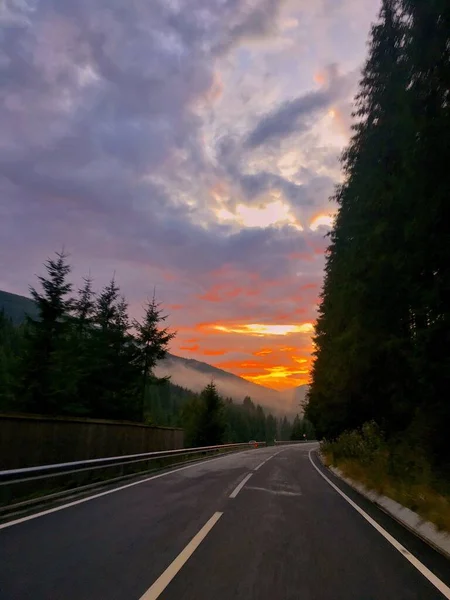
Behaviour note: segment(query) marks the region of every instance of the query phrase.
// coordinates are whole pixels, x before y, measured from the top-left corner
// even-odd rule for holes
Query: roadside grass
[[[432,471],[429,463],[419,450],[405,443],[395,445],[387,443],[375,423],[367,423],[359,430],[344,433],[334,442],[321,442],[321,452],[327,465],[339,468],[344,476],[363,485],[370,490],[388,497],[415,512],[425,520],[434,524],[438,530],[450,533],[450,483]]]

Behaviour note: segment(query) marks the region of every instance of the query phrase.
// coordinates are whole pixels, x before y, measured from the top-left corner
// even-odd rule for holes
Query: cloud
[[[310,334],[313,330],[313,326],[311,323],[293,324],[283,325],[285,324],[268,324],[246,323],[244,324],[215,324],[205,325],[204,327],[212,329],[216,331],[227,333],[235,333],[247,335],[266,336],[284,336],[295,333],[306,333]]]
[[[327,62],[308,27],[322,11],[285,0],[191,0],[188,5],[164,0],[124,2],[120,0],[42,0],[38,2],[7,3],[1,17],[0,62],[0,288],[24,294],[47,257],[64,245],[73,257],[75,283],[90,270],[99,288],[115,273],[135,316],[140,317],[144,300],[155,287],[178,334],[174,344],[181,351],[212,360],[225,354],[232,360],[242,360],[261,349],[260,336],[199,330],[199,323],[282,326],[314,322],[318,289],[302,289],[309,284],[321,286],[325,231],[308,229],[315,216],[325,213],[338,170],[336,159],[340,148],[316,131],[323,112],[333,106],[341,145],[347,121],[352,74],[362,57],[346,61],[337,42],[328,53],[340,66],[322,67]],[[288,346],[301,347],[307,334],[291,333]],[[314,73],[322,73],[320,88],[310,91]],[[338,33],[342,11],[328,17]],[[272,358],[284,365],[288,352],[276,352]],[[228,211],[234,218],[220,221],[219,211]],[[305,52],[305,30],[310,43],[307,61]],[[285,336],[272,335],[270,347]]]
[[[311,124],[311,118],[330,106],[333,102],[342,97],[346,97],[354,84],[355,73],[339,75],[336,63],[326,68],[326,76],[322,75],[320,81],[324,82],[324,87],[316,91],[311,91],[292,100],[283,103],[262,117],[247,137],[246,142],[247,147],[255,148],[268,142],[280,141],[295,132],[297,133],[305,131]]]

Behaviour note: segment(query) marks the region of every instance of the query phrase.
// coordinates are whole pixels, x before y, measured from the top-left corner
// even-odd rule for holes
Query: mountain
[[[33,318],[37,318],[37,309],[33,300],[29,298],[20,295],[9,293],[4,291],[0,291],[0,312],[4,311],[5,315],[11,319],[15,325],[22,323],[28,315]]]
[[[154,373],[158,376],[170,375],[173,383],[196,392],[202,389],[213,380],[221,394],[227,397],[232,397],[236,402],[241,402],[245,396],[250,396],[253,401],[272,411],[278,416],[294,417],[298,412],[302,412],[301,404],[305,397],[308,387],[304,385],[281,392],[251,382],[231,373],[215,367],[204,362],[168,354],[166,358],[157,365]],[[37,318],[37,310],[34,302],[30,298],[6,292],[0,290],[0,310],[12,319],[15,324],[19,324],[24,321],[27,314],[33,318]]]
[[[243,378],[203,362],[192,359],[183,358],[169,353],[166,358],[160,362],[155,370],[156,376],[163,376],[170,375],[173,382],[181,386],[186,387],[194,391],[199,391],[213,380],[221,394],[227,397],[231,397],[236,401],[242,401],[245,396],[250,396],[253,401],[281,416],[285,415],[292,416],[302,411],[300,403],[304,400],[308,386],[304,385],[296,388],[287,390],[282,392],[253,383]]]

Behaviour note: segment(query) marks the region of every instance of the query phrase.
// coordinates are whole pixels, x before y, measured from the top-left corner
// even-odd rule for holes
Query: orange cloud
[[[326,78],[324,73],[320,71],[316,73],[315,73],[313,77],[315,83],[322,85],[326,82]]]
[[[258,336],[274,336],[287,335],[296,333],[309,333],[313,332],[313,324],[308,322],[300,324],[260,324],[254,323],[238,325],[240,324],[216,324],[212,323],[198,324],[202,329],[228,333],[244,334]]]
[[[264,369],[264,372],[256,375],[247,375],[243,374],[242,377],[252,382],[281,390],[308,383],[309,379],[309,369],[297,369],[278,365]]]
[[[179,349],[191,352],[195,352],[199,350],[200,347],[197,343],[196,345],[188,346],[180,346]]]
[[[252,353],[255,356],[265,356],[271,354],[272,354],[273,351],[271,349],[267,348],[264,348],[260,350]]]
[[[233,299],[237,297],[243,293],[243,289],[240,287],[235,287],[227,289],[225,286],[219,284],[214,286],[206,293],[197,297],[202,300],[206,300],[212,302],[220,302],[227,301]]]
[[[312,258],[311,253],[303,252],[293,252],[288,255],[289,260],[294,260],[311,261],[313,257]]]
[[[309,284],[305,284],[299,288],[301,289],[299,290],[305,291],[303,290],[315,289],[313,290],[318,289],[319,286],[317,284],[313,283],[307,283]]]
[[[221,356],[227,353],[227,351],[225,350],[204,350],[202,353],[203,355],[208,356]]]

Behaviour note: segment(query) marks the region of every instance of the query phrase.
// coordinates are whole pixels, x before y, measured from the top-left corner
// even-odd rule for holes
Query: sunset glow
[[[235,221],[240,225],[246,227],[259,227],[263,228],[271,225],[282,224],[289,224],[301,231],[302,227],[291,213],[289,206],[280,201],[274,201],[266,204],[254,207],[241,204],[237,205],[235,213],[222,209],[218,211],[217,215],[220,220],[229,221]]]
[[[212,328],[222,332],[231,333],[247,334],[261,336],[273,336],[286,335],[296,333],[311,333],[314,329],[312,323],[306,323],[299,325],[274,325],[252,324],[237,326],[213,325]]]
[[[314,219],[310,224],[310,226],[309,226],[312,231],[316,231],[320,226],[325,226],[330,228],[332,227],[334,218],[330,215],[327,215],[323,214],[314,218]]]
[[[283,390],[307,382],[311,368],[312,336],[322,284],[328,231],[337,207],[330,200],[341,175],[339,157],[351,134],[351,107],[366,50],[366,37],[380,0],[311,3],[279,0],[170,2],[163,0],[60,2],[12,2],[13,8],[6,10],[4,38],[11,48],[0,61],[5,71],[2,109],[2,200],[5,206],[0,223],[0,255],[9,257],[0,289],[26,296],[45,260],[63,246],[70,256],[75,296],[87,273],[92,275],[95,289],[101,289],[113,276],[129,304],[131,319],[141,319],[146,299],[154,293],[168,319],[163,324],[177,333],[169,348],[171,353],[215,365],[256,383]]]

